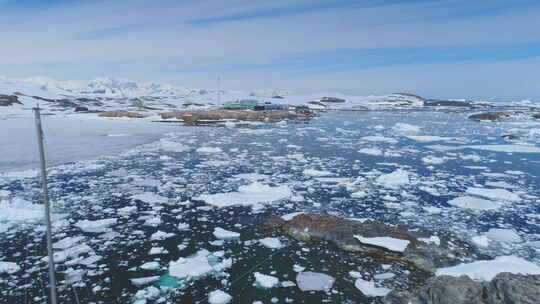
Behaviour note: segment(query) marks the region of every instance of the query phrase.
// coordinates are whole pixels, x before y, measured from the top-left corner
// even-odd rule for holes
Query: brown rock
[[[105,117],[118,118],[122,117],[133,118],[144,118],[145,116],[141,114],[132,112],[124,111],[107,111],[99,114],[100,117]]]

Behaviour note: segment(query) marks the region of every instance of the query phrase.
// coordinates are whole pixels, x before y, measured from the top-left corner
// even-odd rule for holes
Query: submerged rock
[[[510,113],[504,112],[490,112],[486,113],[483,113],[470,115],[468,118],[474,120],[490,120],[492,121],[505,119],[510,117],[511,115]]]
[[[423,287],[411,292],[400,292],[394,291],[389,294],[383,299],[383,303],[388,304],[491,304],[517,303],[530,304],[537,303],[540,298],[540,275],[525,275],[506,273],[500,273],[491,282],[481,282],[475,281],[467,276],[454,277],[450,276],[439,276],[429,279]]]
[[[460,258],[472,258],[477,256],[472,247],[448,236],[441,238],[428,231],[421,229],[409,229],[403,226],[393,226],[377,221],[372,220],[360,221],[342,218],[333,215],[325,214],[304,213],[296,216],[289,221],[279,220],[271,217],[263,226],[270,230],[276,230],[295,239],[303,241],[327,241],[333,243],[342,250],[364,254],[387,260],[409,263],[424,271],[432,271],[437,268],[454,265],[460,262]]]
[[[503,139],[510,140],[518,140],[519,138],[518,136],[510,134],[506,134],[501,136]]]

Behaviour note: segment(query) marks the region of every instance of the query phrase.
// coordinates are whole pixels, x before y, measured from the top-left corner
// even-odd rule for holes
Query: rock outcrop
[[[178,119],[190,124],[197,124],[212,121],[234,120],[243,121],[277,121],[286,119],[297,120],[304,120],[312,118],[310,116],[285,110],[256,111],[250,110],[233,110],[215,109],[213,110],[190,110],[169,112],[160,114],[163,119]]]
[[[540,119],[540,113],[536,114],[533,114],[532,117],[538,119]]]
[[[17,95],[8,95],[0,94],[0,106],[11,106],[15,104],[22,104],[20,105],[24,104],[20,101],[19,100]]]
[[[511,117],[511,114],[507,112],[489,112],[485,113],[475,114],[469,116],[468,118],[474,120],[487,120],[494,121],[499,120],[506,119]]]
[[[439,276],[428,279],[425,285],[414,291],[408,292],[401,292],[393,291],[384,298],[382,302],[386,304],[512,304],[532,304],[540,302],[540,275],[523,275],[507,273],[500,273],[491,282],[481,282],[475,281],[467,276],[456,277],[448,276]]]
[[[334,244],[342,250],[364,254],[391,261],[399,261],[411,264],[423,271],[432,271],[437,268],[454,265],[460,262],[460,258],[475,259],[479,256],[470,245],[448,236],[439,237],[426,230],[418,228],[413,230],[403,226],[393,226],[377,221],[370,220],[360,221],[342,218],[332,215],[324,214],[305,213],[296,216],[289,221],[285,221],[274,217],[266,221],[262,227],[267,231],[276,231],[301,241],[327,241]],[[407,244],[404,250],[393,251],[391,247],[379,246],[360,240],[361,238],[370,239],[376,238],[391,243],[399,242]]]
[[[424,101],[423,105],[429,107],[437,106],[446,107],[466,107],[468,108],[472,107],[471,103],[463,101],[444,100],[440,100],[430,99]]]
[[[145,116],[141,114],[132,112],[124,111],[107,111],[99,114],[100,117],[120,118],[122,117],[129,118],[144,118]]]

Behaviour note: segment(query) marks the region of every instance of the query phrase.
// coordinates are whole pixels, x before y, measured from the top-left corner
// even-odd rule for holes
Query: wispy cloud
[[[291,89],[304,86],[304,79],[313,79],[313,88],[332,83],[344,83],[342,89],[354,89],[369,94],[369,88],[350,87],[343,81],[328,81],[328,75],[364,75],[367,71],[401,71],[418,67],[438,66],[447,68],[452,64],[492,64],[528,60],[540,56],[540,37],[536,34],[540,25],[540,4],[537,0],[491,1],[440,0],[372,0],[368,1],[334,0],[247,1],[243,0],[215,1],[132,0],[128,1],[72,1],[66,0],[48,1],[28,0],[4,2],[0,1],[0,36],[3,42],[0,52],[0,73],[20,77],[35,74],[49,74],[61,78],[89,78],[106,74],[143,80],[186,81],[180,85],[213,86],[216,74],[238,78],[236,83],[259,87],[286,86]],[[502,76],[495,74],[486,74],[486,78],[496,82]],[[531,86],[528,92],[540,95],[538,87]],[[443,93],[450,84],[446,82],[437,87]],[[324,83],[315,83],[318,79],[325,79]],[[389,92],[394,84],[388,83]]]

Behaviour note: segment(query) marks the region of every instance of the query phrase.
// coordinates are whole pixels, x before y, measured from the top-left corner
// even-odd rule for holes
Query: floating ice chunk
[[[170,275],[178,278],[195,279],[203,277],[214,272],[218,272],[224,269],[231,267],[232,263],[231,259],[224,260],[219,263],[219,258],[207,250],[203,249],[191,256],[186,258],[181,257],[176,261],[171,261],[169,265],[169,273]]]
[[[278,249],[283,247],[284,246],[278,238],[274,238],[269,237],[261,239],[258,241],[264,246],[273,249]]]
[[[117,213],[123,215],[128,215],[137,212],[138,210],[137,206],[125,206],[127,207],[119,208],[117,211]]]
[[[161,231],[158,230],[158,231],[152,234],[150,238],[151,241],[157,241],[164,240],[166,239],[174,236],[174,233],[168,233]]]
[[[11,202],[7,200],[0,200],[0,221],[15,221],[13,222],[22,221],[35,221],[40,220],[44,217],[43,205],[33,204],[25,200],[18,198],[14,198]]]
[[[422,129],[418,126],[405,123],[396,123],[392,128],[394,132],[404,135],[409,134],[416,134],[420,132],[421,130]]]
[[[296,278],[297,284],[300,290],[305,291],[323,291],[321,290],[327,291],[331,289],[335,281],[333,277],[323,273],[309,272],[299,272]]]
[[[189,230],[190,227],[189,224],[185,223],[179,223],[177,227],[178,230]]]
[[[257,173],[242,173],[244,174],[239,174],[232,177],[235,178],[248,180],[254,182],[264,180],[268,178],[268,175],[261,174]]]
[[[188,150],[188,147],[178,142],[173,141],[170,139],[166,138],[162,138],[159,142],[159,149],[170,152],[183,152]]]
[[[168,198],[166,197],[161,196],[157,194],[149,192],[139,194],[131,196],[134,199],[140,200],[147,203],[164,203],[168,202]]]
[[[295,287],[296,285],[297,284],[291,281],[284,281],[280,283],[280,286],[285,288],[290,287]]]
[[[298,272],[303,272],[306,268],[307,267],[303,267],[299,265],[294,264],[296,265],[293,266],[293,271]]]
[[[312,169],[305,169],[304,171],[303,169],[303,174],[309,176],[317,177],[324,176],[329,176],[333,175],[333,173],[329,171],[320,170]]]
[[[355,282],[355,287],[360,290],[363,294],[369,297],[382,297],[387,295],[391,290],[387,288],[381,287],[376,287],[374,282],[370,281],[367,281],[360,278],[358,278]]]
[[[291,213],[283,215],[281,217],[283,220],[288,221],[292,220],[295,216],[303,214],[305,214],[305,212],[293,212],[295,213]]]
[[[349,275],[353,278],[358,279],[356,278],[361,278],[362,276],[362,274],[360,272],[356,271],[349,271]]]
[[[239,187],[238,192],[221,193],[206,195],[201,195],[193,199],[205,201],[208,204],[220,207],[226,207],[238,205],[250,205],[252,206],[257,204],[275,201],[291,197],[292,193],[288,186],[271,187],[257,182],[248,185]]]
[[[364,237],[360,235],[354,235],[354,237],[362,243],[365,244],[382,247],[392,251],[399,252],[404,252],[410,242],[411,241],[388,237]]]
[[[154,262],[148,262],[141,265],[140,268],[144,270],[159,270],[160,268],[160,266],[158,262],[152,261]]]
[[[410,183],[409,174],[408,172],[401,169],[400,169],[388,174],[384,174],[378,177],[376,180],[377,183],[387,188],[396,189],[400,188],[402,186]]]
[[[53,244],[53,248],[58,249],[66,249],[72,247],[77,244],[85,238],[83,236],[79,236],[77,237],[67,237]]]
[[[423,157],[422,160],[423,163],[431,165],[438,165],[442,164],[447,161],[447,158],[445,157],[437,157],[429,155],[430,156]]]
[[[149,252],[149,255],[153,255],[168,254],[168,250],[167,250],[162,247],[152,247]]]
[[[415,141],[425,143],[427,142],[444,141],[452,140],[452,138],[441,137],[437,136],[418,136],[410,135],[405,137]]]
[[[486,234],[487,237],[492,240],[503,242],[521,242],[522,240],[521,238],[514,230],[510,229],[505,229],[491,228]]]
[[[383,151],[377,148],[363,148],[357,151],[359,152],[359,153],[376,156],[380,156],[383,155]]]
[[[492,210],[497,209],[501,207],[500,203],[489,200],[482,199],[470,196],[461,197],[455,198],[447,202],[451,205],[462,208],[481,210]]]
[[[232,299],[232,296],[220,290],[215,290],[217,291],[210,292],[208,298],[209,303],[212,304],[225,304],[229,303]]]
[[[507,201],[521,201],[521,198],[516,194],[509,191],[505,189],[490,189],[470,187],[465,191],[469,194],[475,195],[483,197],[494,200]]]
[[[361,191],[358,191],[351,193],[351,197],[356,198],[362,198],[367,196],[367,193],[365,191],[359,190]]]
[[[21,269],[16,263],[10,262],[6,262],[0,261],[0,274],[5,274],[3,273],[9,274],[13,274],[21,270]]]
[[[222,228],[218,227],[216,229],[215,227],[213,234],[216,238],[221,239],[231,239],[238,238],[240,237],[240,233],[235,232],[226,230]]]
[[[196,151],[200,153],[221,153],[222,151],[222,149],[218,147],[200,147],[202,148],[198,148]]]
[[[501,256],[491,260],[486,260],[467,263],[445,268],[438,269],[436,272],[436,276],[444,275],[448,275],[456,277],[463,275],[466,275],[475,280],[482,281],[490,281],[498,274],[504,272],[509,272],[515,274],[540,274],[540,268],[538,265],[515,256]]]
[[[74,225],[85,232],[90,233],[101,233],[106,232],[109,228],[111,226],[116,224],[118,219],[114,218],[110,218],[108,219],[103,219],[94,221],[88,220],[83,220],[79,221]]]
[[[482,150],[490,151],[495,152],[518,153],[540,153],[540,147],[523,145],[471,145],[467,146],[463,146],[459,148],[463,149],[466,148]]]
[[[255,279],[255,286],[267,289],[272,288],[278,285],[279,284],[279,280],[278,278],[273,276],[267,275],[257,272],[254,273]]]
[[[490,240],[487,236],[483,235],[484,236],[476,236],[472,237],[472,242],[478,246],[483,247],[488,247],[489,245]]]
[[[389,273],[383,273],[374,275],[374,279],[379,280],[387,280],[395,277],[396,275],[393,273],[387,272]]]
[[[382,136],[367,136],[360,138],[363,140],[373,142],[384,142],[393,144],[398,143],[398,139],[397,141],[396,139]]]
[[[159,281],[160,277],[161,276],[149,276],[151,277],[146,277],[130,279],[131,283],[136,286],[140,286],[147,285],[151,283]]]
[[[83,259],[84,260],[79,261],[79,264],[84,265],[90,268],[94,268],[97,266],[95,265],[98,261],[102,260],[103,257],[98,255],[92,255],[88,257]]]

